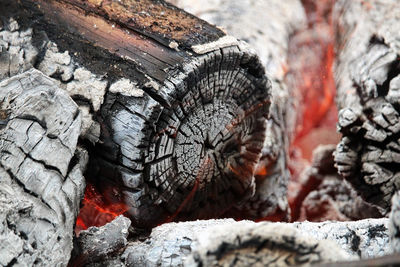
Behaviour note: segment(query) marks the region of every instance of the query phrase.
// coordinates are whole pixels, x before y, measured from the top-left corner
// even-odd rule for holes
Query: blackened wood
[[[3,124],[0,131],[0,265],[5,266],[19,265],[24,266],[38,265],[43,266],[65,266],[68,262],[72,248],[73,230],[86,183],[82,174],[87,162],[87,153],[81,149],[77,148],[77,143],[80,132],[81,118],[78,107],[67,94],[56,85],[54,81],[36,70],[31,70],[0,82],[0,107]]]
[[[293,88],[287,87],[284,80],[287,69],[289,38],[292,34],[306,26],[305,14],[300,1],[281,1],[277,0],[263,1],[255,1],[245,0],[241,1],[217,0],[208,0],[207,4],[193,0],[170,0],[170,2],[189,11],[225,29],[228,33],[248,42],[256,50],[265,69],[273,83],[272,100],[269,119],[267,121],[266,139],[263,147],[261,160],[257,167],[256,178],[256,190],[254,195],[251,199],[237,205],[225,214],[225,216],[258,220],[263,218],[267,219],[282,220],[288,219],[287,186],[290,175],[287,162],[288,148],[294,128],[294,120],[296,113],[293,107],[294,99],[289,96],[293,93]]]
[[[163,1],[148,0],[140,1],[129,0],[119,1],[108,0],[104,1],[61,0],[60,2],[70,3],[74,6],[78,6],[90,14],[97,14],[108,19],[125,28],[133,30],[158,41],[165,46],[169,46],[174,40],[179,45],[188,48],[194,45],[205,44],[217,40],[225,35],[221,30],[198,18],[190,14],[185,12],[174,6]]]
[[[399,106],[400,70],[400,27],[399,23],[400,5],[398,1],[375,0],[362,2],[358,1],[337,1],[335,9],[337,24],[337,58],[336,62],[337,102],[339,113],[338,129],[343,135],[335,154],[335,160],[340,174],[346,178],[362,196],[367,201],[380,207],[382,213],[386,214],[390,209],[390,201],[393,194],[400,188],[399,169],[399,140],[400,127]]]
[[[245,44],[225,35],[217,28],[161,1],[148,1],[144,4],[131,1],[106,1],[100,6],[94,2],[68,1],[32,1],[26,0],[18,2],[1,0],[3,17],[13,15],[26,28],[33,28],[36,43],[48,38],[63,52],[67,50],[80,69],[76,68],[71,79],[80,80],[92,74],[106,82],[104,101],[96,101],[82,94],[80,98],[89,103],[91,111],[97,111],[97,119],[101,126],[101,137],[91,155],[91,168],[89,172],[110,202],[126,202],[130,208],[127,212],[136,225],[151,226],[169,220],[204,218],[219,216],[233,205],[252,196],[255,187],[254,172],[260,157],[265,137],[265,127],[270,101],[270,84],[255,53]],[[172,25],[182,22],[181,28],[171,26],[165,15],[171,18]],[[67,79],[67,90],[79,92],[78,88],[70,86]],[[127,20],[128,15],[135,19]]]

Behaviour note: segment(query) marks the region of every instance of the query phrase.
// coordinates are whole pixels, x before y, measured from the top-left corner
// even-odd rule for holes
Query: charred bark
[[[249,43],[256,50],[265,69],[273,84],[272,99],[269,118],[267,122],[266,138],[262,152],[262,156],[255,175],[256,190],[254,196],[250,199],[234,207],[224,215],[239,218],[257,219],[264,218],[278,220],[288,220],[289,212],[287,200],[287,186],[290,175],[288,168],[288,148],[293,135],[295,118],[294,99],[290,97],[293,93],[291,88],[287,87],[284,79],[287,69],[289,39],[292,34],[305,26],[305,14],[300,1],[281,1],[277,0],[265,1],[224,1],[209,0],[206,4],[191,0],[170,0],[170,2],[191,12],[210,22],[223,27],[229,33]]]
[[[399,169],[399,135],[400,129],[399,104],[400,58],[399,25],[400,3],[396,1],[375,0],[366,2],[352,1],[338,1],[335,8],[337,23],[337,49],[338,53],[336,62],[337,102],[339,113],[338,129],[344,135],[336,148],[335,160],[340,174],[346,178],[362,196],[367,201],[380,207],[382,213],[386,214],[390,209],[390,202],[392,195],[400,188]]]
[[[81,149],[77,148],[77,143],[80,132],[81,116],[78,107],[67,94],[56,85],[54,81],[36,70],[31,70],[0,82],[0,107],[2,124],[0,130],[0,265],[4,266],[21,265],[29,266],[36,265],[67,265],[72,248],[72,240],[76,217],[79,211],[79,205],[84,191],[85,181],[82,175],[87,161],[87,153]]]
[[[21,23],[23,29],[32,28],[34,43],[39,52],[36,67],[49,71],[49,75],[59,80],[76,101],[86,107],[100,124],[101,134],[98,142],[92,152],[89,175],[93,177],[101,192],[110,202],[125,202],[129,208],[127,213],[136,225],[149,227],[168,220],[218,217],[233,205],[252,196],[255,188],[254,173],[260,157],[265,137],[265,120],[268,113],[270,99],[270,84],[256,55],[243,43],[225,34],[217,28],[181,10],[161,1],[103,1],[101,5],[96,2],[66,1],[22,1],[18,2],[2,0],[2,16],[13,17]],[[54,59],[48,40],[63,53],[68,53],[72,59],[55,70],[50,70]],[[89,140],[96,141],[96,135],[91,133]],[[97,123],[89,123],[88,130]]]

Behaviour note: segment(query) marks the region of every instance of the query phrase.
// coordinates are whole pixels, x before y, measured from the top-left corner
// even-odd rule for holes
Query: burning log
[[[67,94],[56,85],[54,81],[36,70],[31,70],[4,80],[0,84],[0,212],[0,265],[4,266],[21,265],[27,266],[38,265],[67,265],[72,248],[73,230],[86,183],[82,174],[86,165],[87,154],[84,150],[77,148],[77,143],[80,132],[81,118],[78,107]],[[15,64],[11,73],[22,71],[24,64]]]
[[[210,22],[223,27],[229,33],[249,43],[257,52],[273,85],[270,116],[267,122],[266,140],[263,147],[261,159],[256,172],[256,190],[254,195],[251,199],[237,205],[224,215],[242,219],[244,218],[258,220],[263,218],[277,221],[290,219],[287,197],[287,186],[290,176],[288,165],[289,146],[294,130],[294,120],[296,113],[293,107],[295,99],[291,97],[293,89],[287,86],[284,79],[288,67],[288,53],[289,39],[292,34],[305,26],[305,14],[300,1],[282,1],[278,0],[260,1],[225,1],[209,0],[206,5],[201,2],[193,0],[170,0],[170,2],[189,11]],[[257,17],[257,24],[253,19]]]
[[[234,205],[251,197],[255,189],[254,173],[260,158],[265,137],[266,121],[270,100],[270,84],[256,55],[244,43],[226,35],[219,29],[181,10],[161,1],[104,1],[100,4],[94,1],[85,2],[72,0],[34,1],[12,1],[0,0],[2,8],[0,15],[7,19],[12,17],[20,24],[22,29],[32,29],[32,45],[38,52],[31,65],[61,82],[60,86],[68,91],[87,118],[82,136],[93,143],[99,140],[92,149],[89,145],[90,161],[87,174],[107,203],[123,203],[125,210],[136,226],[150,227],[166,221],[218,217]]]
[[[400,122],[399,111],[400,63],[399,59],[400,51],[400,27],[399,22],[400,2],[396,1],[375,0],[373,1],[337,1],[335,9],[335,15],[337,22],[337,58],[336,65],[337,97],[336,101],[339,109],[339,116],[338,129],[343,135],[335,153],[335,160],[340,174],[349,181],[365,200],[379,207],[385,215],[390,209],[390,201],[393,194],[400,188],[399,165],[400,161],[399,150],[400,146],[399,142]]]

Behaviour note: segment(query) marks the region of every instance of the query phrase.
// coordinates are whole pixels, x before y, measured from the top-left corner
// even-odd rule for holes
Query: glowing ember
[[[336,144],[341,137],[336,132],[337,112],[334,100],[336,90],[333,75],[333,65],[335,57],[334,46],[334,36],[332,16],[332,10],[335,0],[302,0],[307,16],[309,28],[295,34],[290,41],[289,56],[289,72],[287,78],[288,84],[297,89],[295,93],[299,100],[299,110],[297,120],[295,136],[290,149],[290,169],[293,177],[289,185],[288,198],[292,213],[292,220],[297,220],[302,201],[310,191],[314,190],[319,183],[315,181],[309,181],[305,184],[301,184],[298,180],[300,173],[309,165],[313,151],[319,144]]]
[[[116,217],[122,214],[128,210],[128,208],[122,201],[118,201],[114,203],[108,203],[100,193],[96,189],[91,183],[86,186],[85,196],[82,202],[82,207],[78,216],[75,231],[77,235],[82,230],[84,230],[91,226],[101,226],[111,221]]]
[[[287,81],[295,87],[300,101],[296,129],[296,135],[291,149],[300,149],[303,158],[310,161],[312,150],[319,144],[335,143],[338,139],[335,128],[337,120],[336,113],[336,108],[334,104],[334,98],[336,90],[332,70],[335,56],[334,51],[334,39],[332,19],[331,14],[334,0],[317,1],[305,0],[303,2],[308,18],[308,28],[305,30],[296,34],[290,41],[289,62],[289,72]],[[319,131],[322,133],[313,136],[312,140],[307,140],[307,135],[312,135],[314,131]]]

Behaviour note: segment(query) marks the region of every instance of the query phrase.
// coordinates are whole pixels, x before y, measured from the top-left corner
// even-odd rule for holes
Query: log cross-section
[[[15,18],[23,28],[32,28],[40,59],[43,40],[49,40],[57,45],[62,52],[68,50],[75,63],[108,80],[103,103],[99,109],[91,105],[101,126],[100,140],[91,151],[88,174],[109,202],[122,201],[128,205],[127,214],[137,226],[150,227],[164,221],[214,217],[219,216],[233,205],[250,197],[255,192],[254,171],[260,158],[265,136],[266,120],[270,104],[270,83],[256,54],[244,43],[226,34],[219,29],[165,2],[153,0],[139,1],[125,0],[121,1],[31,0],[14,1],[0,0],[2,8],[0,15]]]

